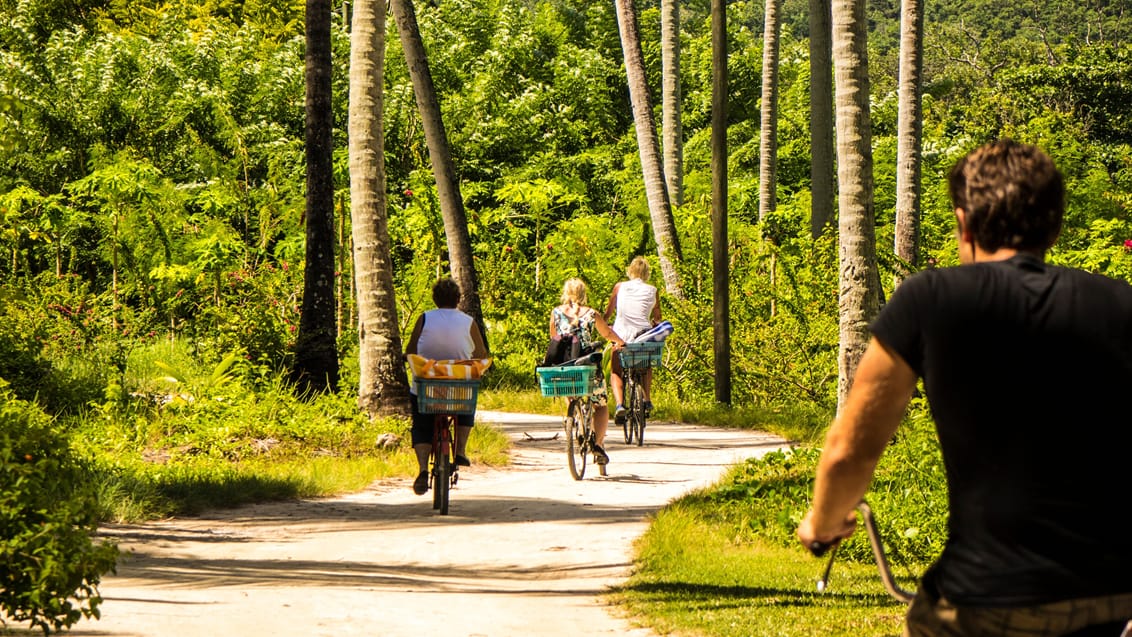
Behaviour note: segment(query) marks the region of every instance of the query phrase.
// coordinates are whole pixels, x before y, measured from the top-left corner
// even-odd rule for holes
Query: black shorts
[[[411,415],[412,420],[411,437],[412,445],[425,444],[431,444],[434,430],[435,414],[422,414],[419,410],[417,398],[415,394],[410,393]],[[457,425],[463,427],[472,427],[474,423],[474,414],[457,415]]]

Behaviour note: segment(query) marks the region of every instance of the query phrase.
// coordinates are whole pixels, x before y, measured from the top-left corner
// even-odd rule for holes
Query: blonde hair
[[[564,282],[562,293],[561,301],[567,304],[585,306],[588,300],[587,289],[586,283],[581,278],[570,278]]]
[[[627,268],[626,272],[630,279],[637,278],[647,282],[650,276],[650,266],[647,260],[642,256],[636,256],[631,262]]]

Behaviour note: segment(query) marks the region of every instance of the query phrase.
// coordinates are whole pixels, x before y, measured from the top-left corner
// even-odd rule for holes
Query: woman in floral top
[[[599,312],[588,305],[587,285],[581,279],[571,278],[564,283],[561,299],[561,304],[553,309],[550,321],[549,332],[552,339],[561,334],[572,334],[578,338],[584,353],[596,351],[597,345],[595,331],[607,340],[614,344],[615,349],[622,347],[624,342],[611,328]],[[602,389],[598,393],[599,399],[594,408],[595,460],[598,464],[607,464],[610,460],[602,445],[607,431],[609,414],[605,399],[604,384],[602,379]],[[601,374],[600,364],[597,373]]]

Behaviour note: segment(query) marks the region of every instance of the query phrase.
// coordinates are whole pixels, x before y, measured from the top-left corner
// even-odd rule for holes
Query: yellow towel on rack
[[[464,380],[480,378],[485,370],[489,368],[492,362],[491,358],[477,359],[448,359],[438,360],[428,359],[415,354],[409,354],[408,361],[414,378],[422,378]]]

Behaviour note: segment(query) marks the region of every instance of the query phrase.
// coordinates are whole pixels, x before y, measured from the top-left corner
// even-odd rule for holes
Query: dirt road
[[[103,580],[102,620],[81,622],[70,634],[82,637],[101,635],[152,637],[350,636],[413,637],[424,635],[507,637],[654,634],[602,604],[601,593],[630,574],[632,542],[646,530],[647,516],[680,494],[714,482],[733,462],[783,446],[782,440],[767,434],[650,422],[643,448],[619,444],[620,431],[609,437],[609,477],[601,478],[592,466],[583,481],[573,481],[565,467],[564,441],[551,439],[562,427],[558,418],[481,411],[479,420],[497,423],[516,442],[512,466],[501,469],[474,466],[463,470],[447,516],[438,516],[431,507],[431,495],[414,496],[408,478],[377,483],[360,493],[336,499],[268,504],[155,523],[108,527],[105,532],[118,539],[124,554],[117,574]]]

